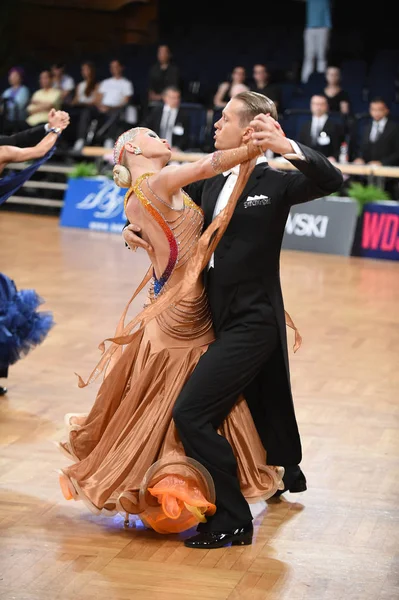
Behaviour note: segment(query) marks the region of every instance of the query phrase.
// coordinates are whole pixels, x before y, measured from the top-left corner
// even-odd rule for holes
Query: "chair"
[[[190,121],[189,145],[191,150],[196,150],[201,151],[205,142],[207,127],[207,109],[200,103],[182,102],[180,106],[188,113]]]
[[[370,115],[368,113],[364,113],[356,116],[355,117],[352,128],[351,127],[349,150],[352,161],[355,158],[359,155],[360,147],[364,132],[364,128],[370,123],[371,119]]]
[[[281,122],[282,127],[287,137],[293,139],[297,139],[301,128],[302,128],[303,123],[311,119],[311,111],[308,109],[286,109],[283,114]]]

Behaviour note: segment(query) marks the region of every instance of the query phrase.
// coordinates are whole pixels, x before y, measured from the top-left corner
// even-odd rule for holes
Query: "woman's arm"
[[[173,195],[181,188],[196,181],[207,179],[230,169],[237,165],[264,154],[259,145],[254,145],[251,140],[249,143],[234,149],[214,152],[192,163],[188,163],[178,166],[169,166],[165,167],[158,173],[151,177],[151,186],[161,195]]]
[[[219,86],[217,91],[214,97],[214,106],[220,107],[224,107],[227,103],[223,100],[225,94],[229,86],[229,82],[224,82],[219,85]]]
[[[35,147],[21,148],[13,146],[0,146],[0,166],[3,167],[7,164],[13,162],[23,162],[25,161],[43,157],[53,146],[59,135],[54,132],[49,132]]]

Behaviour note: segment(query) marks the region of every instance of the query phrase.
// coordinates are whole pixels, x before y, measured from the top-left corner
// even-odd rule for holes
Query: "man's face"
[[[389,110],[387,106],[386,106],[384,102],[372,102],[370,105],[370,114],[373,120],[378,121],[385,117],[389,114]]]
[[[253,77],[256,83],[262,83],[266,81],[267,79],[267,73],[265,67],[261,65],[255,65],[253,69]]]
[[[115,60],[110,63],[110,72],[113,77],[121,77],[123,69],[121,63],[120,65],[119,61]]]
[[[178,108],[180,105],[180,101],[181,97],[180,92],[172,90],[166,90],[163,96],[164,103],[171,108]]]
[[[243,135],[248,129],[248,125],[242,125],[240,118],[243,110],[244,106],[241,100],[231,99],[222,112],[222,116],[215,124],[215,134],[214,138],[215,142],[215,148],[219,150],[224,150],[237,147],[243,144]]]
[[[170,52],[168,46],[164,45],[160,45],[158,49],[157,58],[158,56],[158,61],[163,64],[168,62],[170,58]]]
[[[313,96],[311,100],[311,106],[310,104],[311,111],[313,116],[318,117],[322,116],[328,112],[328,104],[327,99],[321,96]]]
[[[56,78],[58,78],[62,76],[64,71],[63,67],[59,67],[55,65],[53,65],[51,71],[52,71],[52,75]]]

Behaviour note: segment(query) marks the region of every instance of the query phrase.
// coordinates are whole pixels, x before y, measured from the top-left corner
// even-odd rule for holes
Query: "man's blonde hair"
[[[275,104],[271,99],[260,93],[252,91],[244,91],[234,96],[234,100],[240,100],[244,106],[240,115],[240,121],[242,126],[248,125],[255,116],[259,114],[270,114],[274,119],[278,120],[278,112]]]

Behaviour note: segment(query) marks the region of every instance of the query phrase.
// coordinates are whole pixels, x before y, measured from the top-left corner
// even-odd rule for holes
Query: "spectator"
[[[86,61],[81,66],[81,75],[83,80],[77,85],[74,97],[72,103],[75,106],[84,106],[93,105],[95,101],[97,90],[98,92],[98,83],[96,77],[96,72],[94,64],[90,61]]]
[[[60,90],[62,95],[62,102],[65,104],[69,104],[72,102],[74,89],[75,89],[75,83],[73,78],[65,73],[65,65],[61,63],[56,63],[52,65],[51,70],[53,81],[53,87]]]
[[[240,66],[236,66],[233,71],[231,76],[230,81],[225,81],[220,84],[214,97],[213,103],[215,109],[220,109],[224,108],[232,97],[243,91],[248,91],[249,87],[245,84],[246,78],[246,71],[244,67]]]
[[[399,125],[389,117],[390,109],[383,98],[377,97],[370,102],[369,111],[372,120],[370,124],[366,125],[364,131],[357,157],[352,161],[357,164],[369,164],[389,166],[395,166],[399,165]]]
[[[329,110],[333,112],[340,112],[344,115],[349,115],[350,111],[350,105],[349,94],[341,88],[341,73],[339,68],[335,66],[329,66],[326,71],[326,78],[327,84],[324,89],[324,95],[326,96],[329,106]]]
[[[341,126],[330,118],[328,112],[328,106],[327,97],[320,95],[315,95],[311,97],[310,109],[313,117],[303,124],[298,137],[298,141],[320,152],[332,162],[338,161],[340,146],[343,140],[343,132]]]
[[[167,45],[159,45],[157,52],[157,61],[151,68],[149,73],[148,94],[148,100],[150,103],[160,101],[162,100],[162,93],[164,89],[171,86],[180,87],[180,72],[178,67],[172,61],[171,51]]]
[[[120,60],[115,59],[110,62],[110,72],[112,76],[102,81],[99,85],[97,89],[94,105],[87,107],[82,113],[79,126],[79,139],[85,139],[91,126],[93,134],[95,126],[97,127],[96,136],[98,140],[102,142],[105,136],[104,146],[108,148],[112,148],[119,133],[121,122],[126,120],[126,109],[134,94],[134,90],[132,82],[123,76],[124,67]]]
[[[163,106],[153,107],[143,125],[148,127],[158,134],[161,138],[166,139],[173,150],[185,151],[189,145],[189,138],[190,122],[188,113],[180,107],[181,99],[181,93],[179,89],[173,86],[168,86],[162,94]]]
[[[59,109],[62,103],[62,95],[60,90],[52,87],[52,76],[50,70],[43,70],[40,74],[39,81],[40,85],[40,89],[33,94],[27,109],[29,115],[25,121],[31,126],[35,126],[42,123],[46,123],[48,119],[48,113],[52,108]]]
[[[266,65],[258,63],[253,66],[253,79],[254,81],[250,88],[251,90],[262,94],[270,99],[274,102],[279,113],[283,111],[281,99],[282,95],[280,86],[276,84],[270,83],[270,73],[266,66]]]
[[[27,115],[27,106],[29,102],[30,94],[28,87],[23,84],[24,70],[19,67],[12,67],[8,74],[8,80],[10,87],[5,90],[1,97],[4,102],[4,125],[5,133],[9,134],[19,131],[24,128]]]
[[[389,117],[390,111],[385,99],[377,97],[370,102],[369,111],[372,121],[365,126],[356,157],[353,161],[356,164],[364,164],[382,166],[399,166],[399,124]],[[388,177],[384,178],[380,177],[377,183],[390,194],[392,198],[398,198],[398,184],[396,179]],[[351,179],[355,180],[366,181],[363,177],[352,177]]]
[[[316,59],[316,68],[318,73],[325,73],[327,65],[327,55],[329,44],[330,31],[332,27],[331,8],[330,0],[305,0],[306,4],[306,22],[304,32],[304,52],[301,79],[302,83],[306,83],[310,75],[314,70],[314,63]]]
[[[83,80],[77,85],[74,97],[72,103],[73,107],[71,112],[79,118],[77,129],[77,138],[74,145],[74,151],[79,151],[83,148],[87,134],[88,118],[83,110],[91,107],[95,107],[95,103],[97,96],[99,85],[96,78],[96,72],[94,64],[90,61],[86,61],[81,66],[81,73]]]

